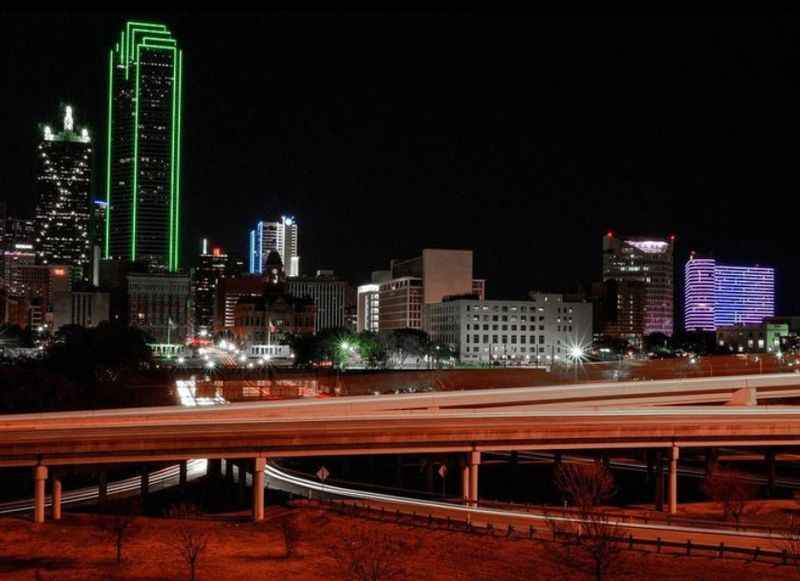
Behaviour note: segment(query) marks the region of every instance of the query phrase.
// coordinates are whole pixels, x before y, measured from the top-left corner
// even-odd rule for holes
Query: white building
[[[571,347],[577,346],[586,347],[592,342],[592,304],[580,302],[564,302],[561,294],[531,293],[531,301],[517,301],[456,299],[425,305],[425,328],[434,342],[446,344],[457,353],[461,362],[545,365],[567,358]]]
[[[379,303],[379,293],[380,285],[376,284],[365,284],[357,287],[357,323],[356,332],[368,331],[377,333],[379,329]]]
[[[377,333],[380,329],[380,287],[381,283],[389,281],[391,277],[390,271],[374,271],[371,275],[371,283],[357,286],[357,305],[356,332],[368,331]]]
[[[288,278],[300,276],[299,261],[298,225],[292,217],[282,216],[280,221],[274,222],[258,222],[255,229],[250,232],[250,262],[249,269],[251,274],[262,273],[265,263],[270,251],[277,251],[280,255]]]

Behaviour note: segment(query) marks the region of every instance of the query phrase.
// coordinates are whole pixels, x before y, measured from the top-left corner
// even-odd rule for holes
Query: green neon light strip
[[[182,49],[178,53],[178,70],[177,75],[178,81],[177,98],[178,96],[177,111],[177,140],[175,160],[175,165],[176,169],[175,174],[176,193],[175,198],[175,231],[174,236],[175,240],[174,245],[175,249],[174,270],[178,270],[180,263],[180,236],[180,173],[181,151],[182,128],[181,124],[182,118],[182,76],[183,64]]]
[[[138,195],[138,156],[139,134],[139,114],[140,92],[140,46],[136,46],[136,59],[135,102],[134,125],[134,152],[133,175],[132,204],[132,225],[131,248],[131,260],[136,261],[136,239]]]
[[[175,206],[175,179],[176,173],[175,162],[176,140],[176,126],[177,78],[177,55],[173,49],[172,105],[171,130],[171,136],[170,143],[171,147],[170,162],[170,203],[168,235],[168,270],[174,271],[174,258],[175,252],[174,248]]]
[[[168,47],[177,45],[175,39],[171,38],[157,38],[148,36],[141,39],[142,43],[147,46],[159,46]]]
[[[104,245],[105,257],[109,259],[110,255],[109,237],[110,231],[111,197],[111,166],[112,144],[112,126],[113,104],[113,85],[114,63],[114,54],[112,50],[109,55],[109,74],[108,97],[107,137],[106,196],[105,235]]]
[[[153,36],[162,36],[171,37],[165,25],[159,25],[146,23],[128,22],[126,30],[128,35],[128,48],[127,59],[129,63],[134,55],[134,47],[138,48],[138,45],[136,37],[137,33]]]
[[[147,36],[141,38],[137,48],[138,55],[141,49],[171,51],[173,58],[173,83],[170,152],[170,213],[168,227],[168,244],[167,267],[171,272],[178,269],[179,259],[179,248],[178,237],[179,229],[179,172],[180,158],[179,154],[180,138],[181,70],[180,58],[176,49],[170,42],[166,47],[160,43],[166,40]],[[153,41],[160,44],[148,44],[148,41]]]

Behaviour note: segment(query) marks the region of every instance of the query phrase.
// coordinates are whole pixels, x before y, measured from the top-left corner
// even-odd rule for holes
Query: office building
[[[300,275],[299,260],[298,226],[296,220],[292,217],[282,216],[280,221],[272,222],[259,221],[250,233],[249,262],[249,269],[251,274],[262,273],[265,263],[270,251],[276,251],[281,257],[287,277],[296,277]]]
[[[528,301],[481,300],[461,298],[449,298],[437,303],[425,305],[425,330],[434,342],[446,345],[458,354],[459,361],[466,363],[537,365],[545,365],[569,359],[570,349],[576,346],[584,348],[592,343],[592,304],[587,302],[565,302],[562,295],[532,292]]]
[[[685,266],[685,325],[687,331],[714,331],[718,328],[736,325],[759,325],[766,319],[774,316],[774,269],[768,267],[752,266],[737,266],[720,264],[714,258],[702,257],[692,253]]]
[[[380,330],[388,330],[404,328],[422,329],[423,325],[423,305],[441,302],[444,298],[477,294],[478,298],[485,298],[485,279],[473,279],[473,252],[468,250],[424,249],[421,255],[411,259],[391,261],[391,279],[379,285],[379,300],[380,304],[379,323]]]
[[[377,333],[379,330],[379,303],[379,285],[374,283],[359,285],[357,288],[357,311],[356,332],[368,331]]]
[[[0,251],[9,250],[14,250],[18,245],[22,245],[28,248],[33,248],[37,237],[35,223],[33,219],[24,219],[11,217],[7,217],[0,225],[2,237],[0,240]]]
[[[374,271],[371,275],[371,283],[358,286],[356,293],[356,332],[368,331],[377,333],[380,329],[379,321],[380,307],[380,284],[391,279],[391,275],[390,271]]]
[[[43,264],[55,264],[70,265],[77,279],[89,275],[91,256],[91,220],[90,191],[92,180],[92,144],[88,129],[76,127],[72,107],[68,105],[64,108],[63,127],[59,132],[48,125],[42,126],[41,140],[37,148],[36,203],[35,225],[36,229],[35,247]]]
[[[110,320],[111,310],[110,293],[100,291],[89,285],[69,291],[56,293],[53,305],[53,329],[57,330],[65,325],[77,325],[88,328],[96,326],[100,323]]]
[[[35,265],[36,259],[36,254],[32,244],[24,244],[18,243],[11,249],[3,251],[2,274],[3,275],[2,282],[7,294],[11,296],[24,296],[26,293],[25,284],[22,273],[22,267]]]
[[[674,236],[663,238],[633,236],[619,237],[610,232],[603,238],[603,281],[614,280],[623,283],[636,281],[644,283],[644,321],[643,336],[653,333],[662,333],[670,337],[674,330],[674,309],[673,286],[674,269],[673,258]],[[619,317],[624,321],[636,317],[631,311],[631,303],[623,301],[620,305]],[[636,337],[635,343],[639,343],[643,337]]]
[[[419,257],[403,260],[392,260],[391,265],[391,273],[392,279],[408,278],[421,278],[423,290],[423,300],[425,304],[437,303],[446,297],[467,294],[473,292],[474,287],[484,285],[485,281],[476,283],[473,279],[473,252],[469,250],[424,249]]]
[[[235,276],[235,271],[232,266],[232,261],[222,248],[215,246],[209,249],[208,239],[203,239],[199,265],[192,272],[193,316],[194,332],[200,336],[205,336],[213,333],[216,313],[216,297],[219,280],[226,276]]]
[[[264,345],[269,346],[283,344],[293,335],[309,335],[315,332],[316,307],[310,298],[297,298],[283,293],[277,294],[266,291],[261,297],[242,297],[237,303],[234,310],[235,314],[234,337],[247,345]]]
[[[319,332],[325,329],[346,327],[346,313],[348,302],[348,290],[350,286],[346,281],[337,278],[331,270],[318,270],[315,277],[301,277],[289,278],[287,284],[288,294],[297,298],[310,298],[316,306],[315,332]]]
[[[424,299],[423,283],[421,278],[411,277],[393,278],[393,279],[379,285],[379,331],[388,331],[407,328],[416,329],[421,329]]]
[[[235,327],[235,308],[240,299],[244,297],[252,297],[257,298],[263,296],[264,286],[264,278],[260,275],[246,275],[242,276],[224,277],[217,280],[216,302],[214,320],[214,333],[232,335]]]
[[[130,325],[141,329],[150,336],[155,344],[182,344],[191,333],[190,307],[191,285],[189,276],[176,273],[139,273],[131,272],[127,274],[128,292],[128,320]]]
[[[128,22],[108,57],[108,94],[106,170],[106,223],[104,257],[145,262],[152,270],[178,271],[180,264],[181,203],[181,177],[182,53],[166,26],[152,23]]]
[[[592,288],[592,294],[594,330],[602,336],[622,339],[633,345],[638,345],[644,335],[645,321],[646,282],[638,280],[621,280],[610,279],[600,283],[593,283]]]

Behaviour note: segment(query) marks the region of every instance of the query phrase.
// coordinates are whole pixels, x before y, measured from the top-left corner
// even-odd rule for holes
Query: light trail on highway
[[[165,489],[179,484],[179,465],[173,465],[149,473],[149,490]],[[96,501],[99,497],[99,486],[90,486],[63,492],[62,499],[62,505],[74,505],[79,503]],[[125,479],[107,483],[107,496],[117,496],[132,493],[139,493],[141,489],[141,476],[136,476]],[[0,515],[32,511],[34,507],[34,500],[32,498],[0,503]],[[207,459],[194,459],[187,462],[187,481],[194,480],[205,475],[207,470]],[[52,497],[48,494],[45,505],[48,507],[52,506]]]
[[[326,496],[370,503],[375,509],[381,506],[398,507],[408,507],[421,510],[414,512],[423,517],[430,514],[440,519],[449,516],[478,525],[482,522],[495,522],[499,520],[508,524],[523,522],[540,529],[547,528],[549,522],[567,523],[576,525],[590,523],[587,519],[566,516],[506,510],[494,508],[470,507],[441,501],[427,500],[363,491],[327,484],[290,474],[269,463],[265,470],[267,478],[267,487],[304,496],[298,489],[306,492],[305,496],[311,498],[310,492],[316,492],[319,498]],[[716,537],[723,537],[732,541],[740,541],[740,546],[751,547],[754,540],[777,542],[785,541],[788,537],[774,532],[763,532],[742,530],[738,531],[704,527],[673,525],[665,523],[634,523],[616,519],[609,519],[609,525],[628,530],[632,533],[651,539],[658,532],[686,539],[680,535],[704,535]],[[274,485],[280,482],[284,487]]]

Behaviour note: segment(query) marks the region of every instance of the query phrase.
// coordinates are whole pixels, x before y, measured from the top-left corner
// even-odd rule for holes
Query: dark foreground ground
[[[589,575],[563,567],[547,541],[490,537],[483,534],[438,530],[348,516],[297,501],[286,506],[268,506],[264,524],[250,523],[245,512],[179,519],[136,517],[129,541],[124,546],[124,562],[116,565],[114,544],[102,527],[114,518],[108,515],[70,513],[60,522],[34,526],[27,518],[0,518],[0,578],[69,580],[118,579],[189,579],[189,568],[181,556],[180,530],[190,530],[206,534],[209,542],[198,563],[197,579],[293,579],[330,580],[347,578],[336,555],[346,554],[343,544],[348,535],[364,530],[365,538],[376,539],[369,553],[381,552],[381,538],[401,539],[404,543],[392,565],[402,572],[393,579],[468,580],[591,579]],[[707,556],[692,557],[625,551],[610,579],[673,579],[677,580],[770,579],[799,578],[792,568],[742,560],[722,560]]]

